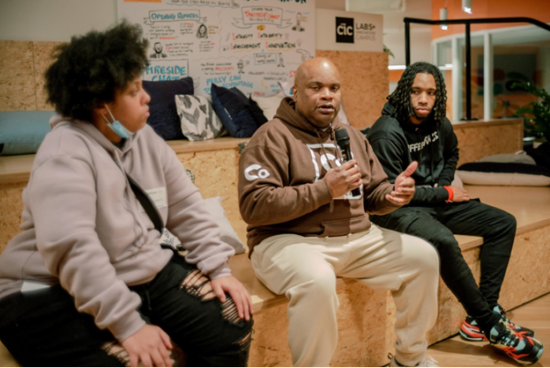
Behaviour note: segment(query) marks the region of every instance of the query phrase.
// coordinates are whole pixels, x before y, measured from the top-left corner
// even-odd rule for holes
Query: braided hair
[[[410,117],[415,115],[411,100],[411,92],[414,79],[418,73],[427,73],[433,75],[436,85],[436,98],[434,106],[430,116],[438,123],[443,122],[446,116],[446,103],[447,99],[445,83],[442,75],[439,69],[435,66],[426,62],[416,62],[406,68],[399,82],[395,91],[386,98],[395,109],[391,115],[401,121],[408,121]]]

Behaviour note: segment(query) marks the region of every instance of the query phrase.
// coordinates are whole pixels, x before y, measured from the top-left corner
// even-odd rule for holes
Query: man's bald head
[[[307,79],[307,76],[318,71],[321,72],[336,72],[338,80],[339,82],[340,76],[339,71],[333,63],[329,59],[322,57],[318,57],[309,59],[302,63],[298,68],[296,72],[295,79],[295,86],[301,82]]]
[[[329,59],[318,57],[306,61],[299,66],[296,72],[295,81],[293,89],[293,98],[296,104],[296,109],[314,125],[320,128],[328,127],[336,116],[339,110],[341,97],[340,90],[340,75],[338,69]]]

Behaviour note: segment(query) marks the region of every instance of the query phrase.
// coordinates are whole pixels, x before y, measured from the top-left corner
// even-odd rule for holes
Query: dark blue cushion
[[[55,111],[6,111],[0,113],[0,155],[10,155],[31,154],[36,153],[46,134],[51,131],[49,123],[50,118],[55,115]]]
[[[226,89],[212,84],[211,91],[213,107],[221,121],[232,137],[243,138],[251,137],[258,128],[260,126],[267,121],[262,111],[254,101],[248,98],[237,88]]]
[[[176,140],[185,139],[181,129],[181,125],[175,102],[175,95],[194,95],[194,89],[193,80],[190,76],[179,80],[159,81],[143,81],[143,86],[147,93],[151,96],[151,100],[149,104],[150,111],[150,115],[147,122],[159,136],[166,140]]]

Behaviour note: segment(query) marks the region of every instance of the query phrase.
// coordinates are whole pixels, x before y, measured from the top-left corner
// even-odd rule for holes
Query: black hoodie
[[[448,198],[448,193],[444,186],[450,186],[453,180],[459,155],[456,136],[449,120],[445,118],[441,124],[433,120],[432,115],[420,125],[416,125],[408,121],[400,121],[391,115],[395,109],[390,103],[386,103],[382,111],[382,116],[377,120],[368,133],[368,139],[376,155],[388,176],[389,181],[393,183],[398,175],[405,170],[411,162],[418,161],[419,165],[412,177],[416,180],[416,192],[409,206],[417,206],[444,203]]]

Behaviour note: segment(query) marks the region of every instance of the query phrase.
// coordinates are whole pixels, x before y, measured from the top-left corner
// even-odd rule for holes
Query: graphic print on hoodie
[[[381,116],[368,132],[368,139],[375,153],[388,176],[389,181],[393,183],[398,175],[413,161],[418,161],[419,165],[412,176],[416,183],[416,192],[409,206],[414,206],[441,203],[448,199],[448,193],[444,186],[450,186],[453,180],[459,155],[457,138],[448,119],[440,123],[436,122],[430,117],[420,125],[412,124],[410,120],[400,121],[392,115],[396,109],[389,102],[384,105]]]
[[[304,236],[341,236],[366,230],[371,226],[365,212],[381,214],[389,213],[397,207],[385,199],[385,195],[391,192],[393,188],[366,139],[359,130],[336,123],[324,131],[317,128],[296,111],[294,103],[291,98],[284,98],[273,120],[263,125],[253,136],[241,156],[239,164],[239,203],[242,216],[248,226],[248,245],[252,252],[253,247],[268,237],[285,233],[292,233]],[[352,197],[350,193],[339,199],[333,200],[328,184],[323,179],[329,169],[339,165],[341,155],[335,143],[333,130],[345,128],[350,136],[350,146],[362,174],[362,196]]]

